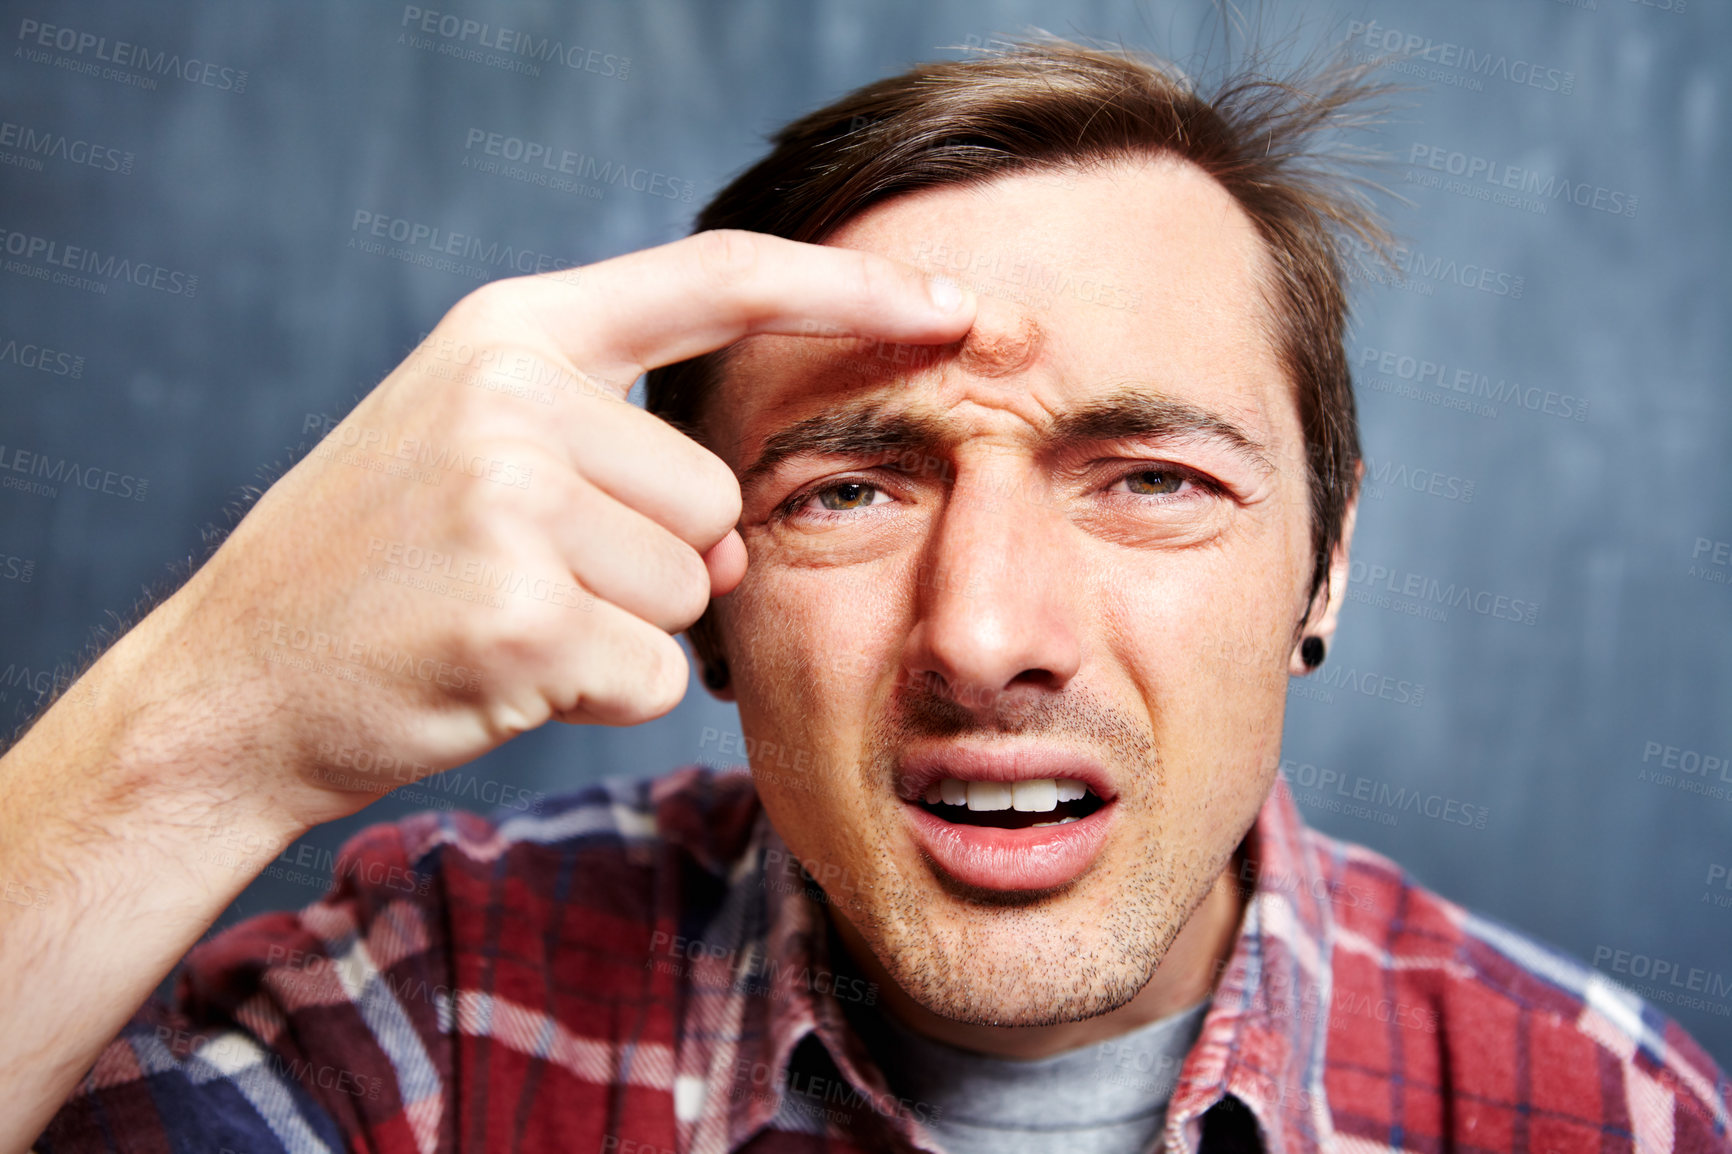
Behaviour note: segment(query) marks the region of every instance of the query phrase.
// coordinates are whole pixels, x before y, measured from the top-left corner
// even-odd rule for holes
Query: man
[[[470,295],[343,423],[367,445],[445,444],[492,463],[449,492],[310,457],[270,489],[203,570],[109,651],[0,763],[8,803],[0,869],[43,900],[4,909],[1,1067],[8,1148],[96,1148],[699,1151],[813,1149],[1727,1149],[1727,1085],[1677,1026],[1588,971],[1411,885],[1383,858],[1306,831],[1276,773],[1286,680],[1324,661],[1345,587],[1358,465],[1335,234],[1378,235],[1354,201],[1307,167],[1305,141],[1363,94],[1350,77],[1318,89],[1241,85],[1208,104],[1166,73],[1128,58],[1054,42],[884,80],[796,123],[700,217],[699,236],[562,275],[501,282]],[[383,784],[455,766],[548,719],[630,725],[671,709],[688,676],[673,634],[690,626],[709,688],[738,702],[755,771],[609,783],[535,816],[417,818],[362,834],[319,905],[246,923],[191,956],[175,1011],[137,1005],[249,878],[310,826],[358,811]],[[412,554],[431,572],[517,574],[500,605],[377,580],[378,559]],[[623,386],[648,369],[653,416],[620,402]]]

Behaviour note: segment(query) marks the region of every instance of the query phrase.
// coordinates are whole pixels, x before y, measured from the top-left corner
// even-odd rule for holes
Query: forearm
[[[25,1150],[101,1052],[162,979],[254,876],[303,830],[249,782],[274,751],[244,686],[208,684],[215,672],[192,659],[178,627],[186,602],[172,599],[109,650],[0,762],[0,972],[7,976],[0,1002],[0,1151]]]
[[[329,743],[422,776],[464,764],[546,720],[631,726],[672,710],[688,686],[687,660],[673,637],[744,578],[740,485],[728,463],[661,419],[624,401],[625,381],[755,334],[847,334],[937,346],[961,339],[975,316],[969,294],[875,255],[722,230],[555,275],[511,278],[476,289],[332,432],[333,446],[375,445],[352,459],[316,452],[281,476],[188,584],[109,651],[0,763],[0,882],[30,900],[0,906],[0,1154],[29,1142],[154,986],[251,878],[307,828],[361,810],[386,782],[321,774],[319,749]],[[466,575],[502,575],[494,596],[454,598],[376,578],[405,555],[439,559]],[[482,365],[530,364],[554,382],[549,406],[509,391],[453,385],[451,351],[474,357],[475,385],[509,374]],[[411,443],[462,465],[424,486],[370,467]],[[575,601],[537,596],[549,583],[572,584],[589,594]]]

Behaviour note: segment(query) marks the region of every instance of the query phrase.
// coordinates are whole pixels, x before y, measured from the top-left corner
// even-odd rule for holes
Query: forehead
[[[730,349],[709,423],[719,451],[750,455],[755,440],[825,404],[874,390],[901,397],[909,406],[948,409],[969,394],[969,384],[989,377],[994,391],[1026,391],[1025,413],[1055,412],[1093,395],[1130,387],[1221,413],[1269,443],[1296,437],[1297,417],[1273,344],[1264,289],[1270,258],[1250,219],[1222,186],[1195,166],[1169,158],[1149,157],[1001,176],[981,183],[927,188],[874,206],[843,224],[824,243],[869,251],[960,280],[984,297],[974,330],[961,349],[912,349],[867,341],[757,336]]]

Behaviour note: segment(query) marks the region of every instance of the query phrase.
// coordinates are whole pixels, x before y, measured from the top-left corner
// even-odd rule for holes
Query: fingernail
[[[940,312],[947,313],[956,311],[964,299],[964,293],[960,285],[950,278],[943,276],[929,278],[928,285],[929,297]]]

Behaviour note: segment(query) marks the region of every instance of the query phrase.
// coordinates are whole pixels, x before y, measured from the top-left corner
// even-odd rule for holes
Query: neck
[[[959,1049],[1008,1059],[1035,1060],[1114,1038],[1195,1005],[1208,995],[1231,954],[1243,911],[1241,892],[1234,882],[1236,867],[1223,870],[1174,940],[1152,978],[1131,1001],[1113,1011],[1089,1019],[1048,1026],[1000,1027],[963,1023],[938,1016],[919,1004],[895,983],[848,919],[830,914],[832,925],[857,967],[878,986],[888,1008],[903,1025],[928,1038]]]

